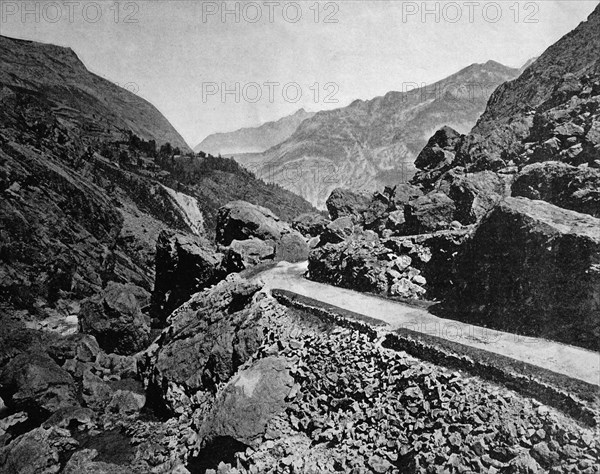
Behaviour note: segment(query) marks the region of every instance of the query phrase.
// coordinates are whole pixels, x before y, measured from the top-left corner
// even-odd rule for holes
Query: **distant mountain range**
[[[257,127],[242,128],[236,131],[225,133],[218,133],[210,135],[195,147],[194,151],[198,152],[203,151],[215,155],[230,155],[244,153],[260,153],[278,144],[290,137],[303,120],[313,117],[314,113],[301,109],[293,114],[282,118],[276,121],[267,122]]]
[[[343,187],[353,189],[376,190],[386,185],[409,181],[415,171],[413,162],[432,134],[444,124],[464,133],[471,129],[484,109],[491,94],[499,85],[518,76],[521,69],[507,67],[494,61],[482,64],[474,64],[434,84],[410,90],[394,92],[367,101],[357,100],[348,106],[340,109],[319,112],[302,122],[289,138],[261,153],[239,155],[234,158],[266,181],[276,183],[300,195],[319,208],[324,208],[325,201],[334,188]]]

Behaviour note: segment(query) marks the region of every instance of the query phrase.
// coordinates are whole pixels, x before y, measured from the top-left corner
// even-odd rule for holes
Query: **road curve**
[[[303,277],[307,269],[307,262],[292,264],[282,261],[279,265],[254,276],[264,281],[266,290],[277,289],[287,290],[344,309],[385,322],[390,330],[405,328],[508,357],[595,385],[600,386],[600,353],[552,341],[504,332],[472,325],[457,321],[440,318],[423,309],[350,290],[311,281]]]

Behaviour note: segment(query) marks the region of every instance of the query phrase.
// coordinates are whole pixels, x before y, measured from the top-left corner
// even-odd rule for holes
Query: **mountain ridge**
[[[79,119],[91,126],[102,124],[107,138],[118,136],[121,130],[131,130],[142,139],[149,140],[153,139],[158,143],[169,143],[185,152],[191,150],[183,138],[157,108],[148,101],[120,87],[108,80],[88,70],[83,62],[71,48],[51,44],[13,38],[0,35],[0,82],[33,91],[42,92],[47,97],[64,106],[62,113],[67,115],[75,110],[79,111]]]
[[[231,132],[222,132],[211,134],[194,147],[194,151],[198,152],[203,151],[215,155],[219,154],[226,155],[245,153],[249,153],[262,152],[288,138],[296,129],[302,121],[313,116],[315,112],[307,112],[303,107],[291,115],[285,116],[273,121],[269,121],[254,127],[243,127]]]
[[[517,76],[519,69],[504,66],[494,61],[470,65],[446,78],[427,86],[405,92],[391,91],[382,96],[367,100],[356,100],[346,107],[318,112],[311,118],[303,121],[288,139],[262,153],[235,157],[238,161],[269,182],[275,182],[303,197],[321,209],[330,193],[336,187],[371,190],[410,179],[415,170],[412,163],[433,132],[443,125],[449,124],[464,133],[471,129],[483,110],[492,91],[500,84]]]

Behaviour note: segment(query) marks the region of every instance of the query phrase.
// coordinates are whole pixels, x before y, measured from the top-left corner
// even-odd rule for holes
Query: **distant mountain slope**
[[[295,113],[275,121],[268,122],[256,127],[243,128],[233,132],[212,134],[207,137],[193,149],[197,152],[203,151],[215,155],[221,154],[226,155],[245,153],[260,153],[278,144],[290,137],[304,119],[311,118],[315,114],[301,109]]]
[[[277,183],[302,196],[321,209],[330,193],[337,186],[353,189],[376,190],[386,185],[408,180],[414,172],[414,160],[434,131],[443,125],[449,125],[460,131],[466,132],[473,126],[483,110],[489,97],[498,85],[517,76],[520,70],[507,67],[493,61],[482,64],[474,64],[443,80],[432,85],[404,92],[392,92],[368,101],[357,100],[347,107],[319,113],[302,123],[290,138],[263,153],[236,157],[242,163],[265,180]]]
[[[40,94],[54,102],[54,112],[58,118],[63,118],[79,122],[84,134],[87,130],[95,137],[112,138],[120,130],[131,130],[142,139],[154,140],[158,143],[168,142],[184,151],[189,151],[189,146],[163,115],[150,103],[138,96],[90,72],[71,49],[58,46],[0,36],[0,83]]]

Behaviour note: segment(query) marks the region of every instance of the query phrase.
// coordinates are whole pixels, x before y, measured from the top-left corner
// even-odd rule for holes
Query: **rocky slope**
[[[304,120],[312,117],[314,113],[300,109],[291,115],[282,118],[276,121],[268,122],[256,127],[243,128],[233,132],[221,133],[216,133],[208,136],[193,149],[197,152],[203,151],[215,155],[235,155],[249,153],[261,153],[289,138]]]
[[[600,43],[600,11],[597,7],[589,18],[547,50],[516,79],[500,86],[493,94],[485,111],[460,148],[459,160],[463,163],[475,167],[502,167],[512,161],[519,164],[525,161],[544,161],[560,156],[560,160],[578,164],[593,161],[598,152],[597,118],[600,69],[600,63],[597,53]]]
[[[318,113],[309,120],[304,121],[290,138],[259,155],[250,155],[239,159],[245,166],[249,167],[265,180],[277,183],[299,194],[319,208],[323,208],[327,198],[334,188],[364,189],[371,192],[385,185],[408,181],[414,172],[413,162],[433,132],[442,125],[450,125],[464,132],[470,129],[482,112],[492,91],[500,84],[517,76],[519,70],[506,67],[493,61],[482,64],[474,64],[437,83],[406,92],[392,92],[368,101],[357,100],[347,107]]]

